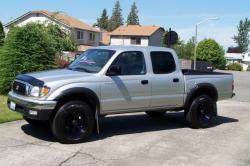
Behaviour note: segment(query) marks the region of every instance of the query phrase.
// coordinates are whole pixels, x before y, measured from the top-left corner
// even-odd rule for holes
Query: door
[[[113,62],[110,67],[115,66],[119,66],[121,70],[119,75],[113,76],[105,76],[105,82],[101,86],[101,100],[102,108],[103,112],[120,112],[124,111],[124,112],[143,108],[147,108],[149,105],[151,92],[150,89],[150,84],[146,70],[145,58],[143,53],[138,51],[130,51],[128,52],[124,52],[117,56]]]
[[[176,65],[176,63],[173,56],[170,52],[156,51],[152,51],[150,54],[151,59],[152,63],[153,74],[151,82],[152,82],[152,96],[151,107],[179,107],[183,106],[184,86],[183,76],[180,70],[177,70]]]

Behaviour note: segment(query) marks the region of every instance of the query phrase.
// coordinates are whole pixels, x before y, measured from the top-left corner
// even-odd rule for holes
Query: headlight
[[[50,89],[49,87],[43,87],[33,86],[32,88],[31,86],[30,94],[28,95],[35,97],[43,97],[47,95],[49,93]]]
[[[36,86],[34,86],[31,88],[30,95],[30,96],[37,97],[41,96],[40,95],[40,87]]]

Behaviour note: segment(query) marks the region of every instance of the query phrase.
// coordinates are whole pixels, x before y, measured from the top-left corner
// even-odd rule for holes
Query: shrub
[[[233,64],[229,64],[227,67],[228,70],[241,71],[243,70],[243,68],[241,64],[239,63],[231,63]]]
[[[248,66],[247,69],[247,71],[250,71],[250,66]]]
[[[220,69],[225,69],[226,63],[226,61],[224,57],[224,51],[222,47],[216,41],[212,39],[205,39],[200,42],[199,43],[197,47],[197,60],[210,62],[211,63],[217,68]]]
[[[15,27],[11,28],[9,32],[4,44],[0,51],[0,93],[3,94],[7,92],[11,88],[11,84],[17,74],[50,69],[55,67],[55,60],[56,50],[54,46],[53,40],[50,35],[48,35],[44,26],[37,24],[27,24],[26,26],[20,27]]]
[[[17,74],[26,73],[45,70],[55,68],[57,67],[55,60],[56,60],[56,55],[58,55],[63,51],[75,51],[77,45],[72,38],[70,34],[63,30],[57,25],[49,24],[46,26],[42,24],[31,23],[21,27],[12,27],[8,33],[7,38],[4,43],[3,47],[1,47],[0,54],[0,94],[5,94],[11,88],[11,84]]]

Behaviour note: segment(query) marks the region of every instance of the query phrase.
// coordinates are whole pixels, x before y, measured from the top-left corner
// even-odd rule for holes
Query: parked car
[[[28,123],[35,125],[44,122],[49,123],[56,138],[63,143],[77,143],[87,140],[96,127],[99,133],[99,117],[105,115],[127,113],[144,112],[151,117],[158,117],[164,115],[166,111],[180,111],[184,110],[184,117],[188,125],[193,128],[205,128],[210,126],[217,113],[216,101],[224,99],[230,99],[233,95],[233,74],[213,72],[207,72],[187,70],[181,70],[176,53],[172,49],[157,47],[121,46],[103,46],[101,47],[91,48],[82,54],[66,69],[61,69],[18,75],[8,96],[8,105],[11,110],[20,112]]]

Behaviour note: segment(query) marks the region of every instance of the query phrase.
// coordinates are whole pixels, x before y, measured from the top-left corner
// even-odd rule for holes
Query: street
[[[167,113],[164,117],[156,119],[152,119],[144,113],[109,116],[100,120],[100,134],[94,134],[88,142],[74,145],[66,145],[58,143],[49,130],[45,127],[33,127],[24,121],[18,121],[6,123],[0,125],[0,165],[6,166],[11,165],[94,165],[177,165],[228,166],[226,165],[241,166],[250,165],[250,72],[234,72],[236,97],[232,99],[218,102],[218,116],[214,122],[212,127],[205,129],[190,129],[185,125],[183,117],[183,112],[177,112]]]

